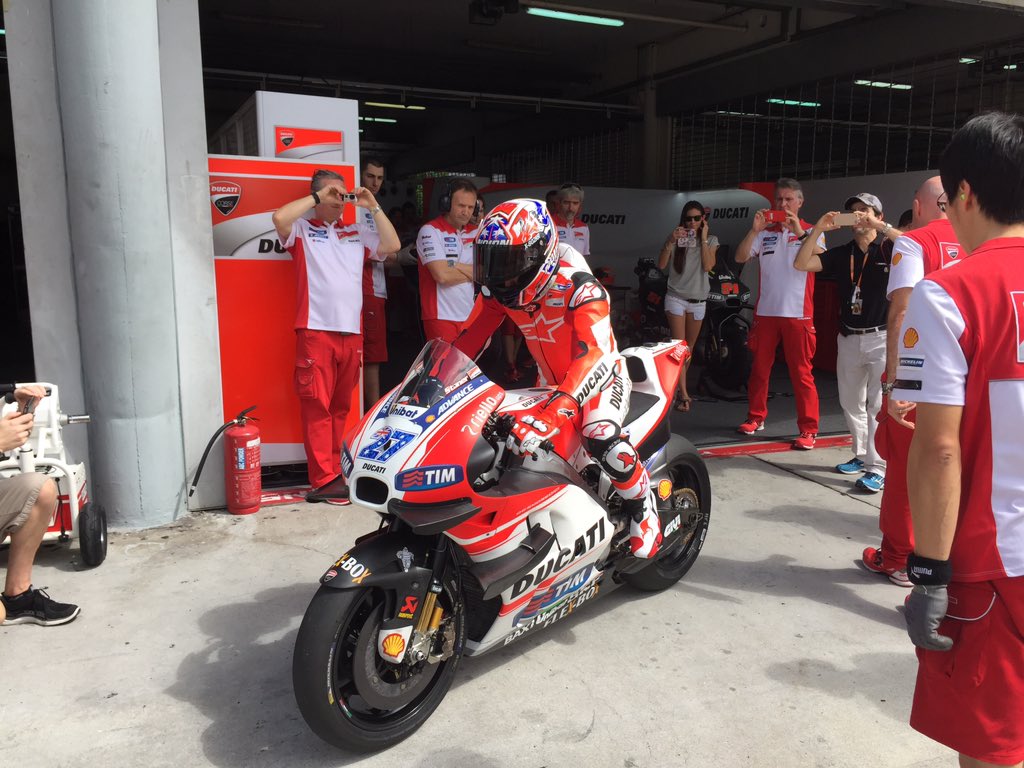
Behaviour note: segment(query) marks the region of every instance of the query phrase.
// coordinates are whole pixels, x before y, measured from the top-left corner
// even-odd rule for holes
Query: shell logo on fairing
[[[394,658],[400,658],[405,648],[405,641],[401,635],[397,633],[392,633],[385,637],[382,643],[382,649],[387,656]]]

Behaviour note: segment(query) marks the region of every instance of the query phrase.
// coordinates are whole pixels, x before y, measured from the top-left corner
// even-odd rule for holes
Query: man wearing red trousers
[[[775,185],[775,210],[784,212],[785,222],[771,223],[766,219],[767,209],[756,212],[751,229],[737,248],[736,261],[741,264],[757,256],[760,269],[760,289],[748,346],[754,355],[748,385],[748,418],[737,430],[742,434],[750,435],[763,429],[767,411],[768,384],[778,345],[782,343],[796,399],[799,435],[793,443],[793,449],[808,450],[813,448],[818,430],[819,412],[818,396],[812,370],[816,341],[813,319],[813,273],[799,271],[793,266],[803,240],[810,235],[811,224],[799,218],[798,212],[804,201],[801,185],[794,179],[780,178]],[[824,235],[820,235],[812,255],[820,255],[825,249]]]
[[[913,229],[895,240],[888,284],[889,307],[885,382],[882,386],[883,402],[876,434],[876,449],[887,462],[886,482],[881,503],[879,526],[883,536],[880,547],[867,547],[862,554],[862,564],[869,570],[886,575],[892,583],[902,587],[912,587],[906,572],[907,557],[914,549],[907,483],[907,460],[914,427],[913,403],[889,397],[899,363],[898,347],[903,335],[903,321],[913,287],[926,275],[957,263],[965,255],[944,212],[948,201],[942,190],[941,179],[937,176],[926,180],[915,193]]]
[[[295,385],[299,399],[311,489],[307,501],[343,500],[348,496],[343,482],[330,484],[340,476],[340,452],[352,393],[358,380],[362,354],[361,324],[363,267],[365,259],[399,250],[400,240],[369,189],[356,187],[356,206],[370,210],[377,230],[375,234],[359,222],[351,225],[340,223],[347,188],[339,175],[331,171],[317,170],[311,179],[310,194],[282,206],[272,216],[281,243],[295,261],[297,295]],[[312,210],[312,219],[302,218]]]

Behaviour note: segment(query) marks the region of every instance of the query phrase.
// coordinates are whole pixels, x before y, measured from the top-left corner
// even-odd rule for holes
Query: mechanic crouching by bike
[[[516,323],[538,365],[541,386],[556,386],[556,391],[544,401],[517,415],[517,422],[508,440],[508,448],[518,454],[531,454],[560,429],[576,420],[588,452],[600,463],[623,501],[622,509],[630,518],[630,548],[635,557],[650,558],[657,552],[662,539],[656,505],[648,474],[633,445],[622,435],[622,425],[628,410],[631,383],[611,329],[608,293],[592,274],[559,259],[558,235],[542,201],[518,198],[498,205],[484,217],[474,241],[474,280],[483,288],[455,346],[474,359],[506,316]]]

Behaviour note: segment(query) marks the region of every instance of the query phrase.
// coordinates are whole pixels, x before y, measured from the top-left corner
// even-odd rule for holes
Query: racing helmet
[[[486,288],[488,293],[503,305],[510,308],[520,308],[538,302],[552,282],[558,267],[558,235],[551,218],[543,202],[533,199],[515,199],[500,204],[491,210],[481,222],[474,243],[474,281]]]

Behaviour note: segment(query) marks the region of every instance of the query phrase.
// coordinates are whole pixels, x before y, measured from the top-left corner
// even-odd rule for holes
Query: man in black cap
[[[827,212],[818,221],[795,258],[794,267],[801,271],[818,272],[836,281],[840,303],[837,370],[839,400],[852,436],[854,456],[851,460],[837,466],[836,471],[845,474],[861,474],[856,483],[858,489],[875,494],[884,488],[885,464],[875,449],[876,416],[881,407],[881,376],[886,366],[886,319],[888,308],[886,293],[890,265],[887,250],[881,247],[886,238],[893,240],[902,233],[884,221],[881,201],[873,194],[861,193],[849,198],[843,207],[853,215],[852,228],[854,239],[815,256],[813,246],[820,234],[844,226],[839,212]]]

